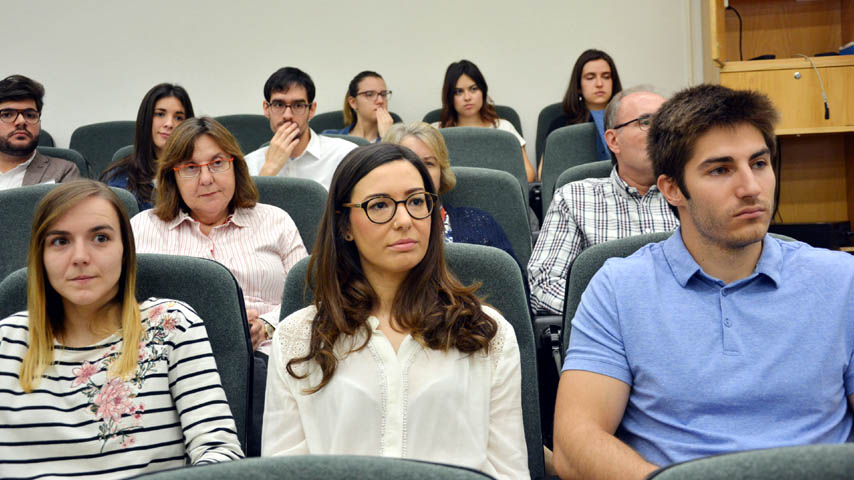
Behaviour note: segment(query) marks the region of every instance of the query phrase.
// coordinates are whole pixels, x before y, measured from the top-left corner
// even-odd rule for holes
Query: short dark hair
[[[41,114],[43,105],[43,99],[45,92],[43,85],[23,75],[11,75],[0,81],[0,103],[9,101],[32,100],[35,102],[37,111]]]
[[[740,124],[749,124],[760,131],[773,158],[776,148],[776,139],[773,126],[779,121],[779,114],[767,96],[756,91],[734,90],[720,85],[704,84],[682,90],[666,101],[654,116],[647,138],[647,147],[653,166],[655,177],[665,175],[673,179],[686,198],[690,198],[684,182],[685,166],[693,155],[695,146],[700,137],[713,128],[722,127],[734,127]]]
[[[440,127],[451,127],[456,126],[459,120],[458,112],[455,110],[454,103],[456,84],[459,78],[463,75],[469,76],[475,83],[482,93],[483,99],[482,107],[479,113],[483,121],[497,126],[499,117],[488,95],[488,87],[484,77],[479,69],[473,62],[464,59],[457,62],[451,63],[446,70],[442,92],[442,107]]]
[[[294,84],[302,87],[306,90],[308,103],[313,103],[315,96],[315,86],[311,78],[308,74],[297,68],[293,67],[283,67],[272,74],[265,83],[263,91],[266,102],[270,101],[272,93],[278,91],[288,91]]]

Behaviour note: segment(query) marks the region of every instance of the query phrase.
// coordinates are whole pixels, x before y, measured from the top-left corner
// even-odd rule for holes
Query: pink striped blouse
[[[256,309],[265,321],[274,326],[278,325],[279,311],[286,275],[293,265],[307,254],[298,230],[290,216],[280,208],[270,205],[257,203],[254,208],[239,208],[223,224],[212,229],[209,236],[202,233],[198,222],[183,211],[170,222],[161,221],[151,210],[142,211],[131,219],[137,253],[154,253],[193,256],[215,260],[229,268],[243,291],[246,309]]]

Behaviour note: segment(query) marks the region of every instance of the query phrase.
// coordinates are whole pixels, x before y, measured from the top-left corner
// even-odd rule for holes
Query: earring
[[[354,238],[351,233],[347,233],[344,235],[344,239],[347,241],[353,241]]]
[[[579,94],[578,99],[579,102],[582,102],[583,100],[583,96]]]

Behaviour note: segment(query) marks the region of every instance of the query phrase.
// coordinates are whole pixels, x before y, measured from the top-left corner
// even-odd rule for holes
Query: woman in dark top
[[[101,180],[109,185],[126,189],[136,196],[140,211],[152,208],[154,200],[154,176],[156,169],[156,161],[172,132],[184,119],[194,117],[193,107],[188,94],[184,88],[173,84],[163,83],[155,86],[146,93],[138,110],[132,154],[115,162],[103,173]]]
[[[597,150],[600,160],[611,159],[604,138],[604,110],[613,95],[623,90],[614,60],[604,51],[593,49],[588,49],[581,54],[574,65],[566,92],[562,102],[563,113],[550,123],[546,136],[553,131],[565,126],[588,122],[596,123],[598,133],[597,142]]]
[[[454,208],[442,200],[441,196],[451,190],[456,185],[456,178],[450,167],[448,151],[441,133],[435,127],[423,122],[415,122],[408,124],[393,124],[383,138],[383,142],[398,144],[413,150],[426,165],[440,197],[441,212],[444,223],[444,241],[486,245],[502,249],[515,258],[515,254],[505,233],[501,227],[489,213],[476,208],[459,206]]]

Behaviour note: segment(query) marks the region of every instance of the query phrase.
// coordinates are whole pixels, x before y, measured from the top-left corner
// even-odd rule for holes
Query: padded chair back
[[[110,122],[97,123],[79,127],[73,131],[70,141],[70,148],[81,153],[90,165],[90,178],[99,178],[110,162],[114,153],[121,147],[134,142],[135,121],[112,121]]]
[[[748,451],[709,457],[676,464],[660,469],[648,478],[658,480],[787,480],[813,479],[834,480],[851,479],[854,474],[854,444],[848,443],[837,445],[815,445],[788,447]]]
[[[336,138],[340,138],[351,142],[357,144],[355,145],[362,146],[369,145],[372,143],[366,139],[361,137],[341,134],[323,134],[323,136]]]
[[[562,172],[571,167],[586,163],[598,161],[598,155],[596,149],[596,138],[598,134],[595,124],[590,122],[563,127],[554,131],[547,137],[542,168],[542,212],[544,217],[548,209],[554,192],[557,179]]]
[[[246,449],[248,413],[251,407],[252,363],[252,350],[242,292],[236,281],[228,269],[215,261],[195,257],[151,254],[138,254],[137,299],[142,300],[152,297],[167,298],[184,301],[193,308],[204,321],[224,390],[236,423],[238,435],[242,448]],[[0,318],[4,318],[12,313],[26,309],[26,268],[15,271],[0,284]]]
[[[133,153],[133,145],[131,144],[120,148],[113,154],[110,165],[122,159],[123,158],[131,156]]]
[[[38,146],[50,147],[54,147],[55,143],[53,137],[45,130],[41,128],[38,144]]]
[[[32,226],[33,215],[38,204],[47,193],[58,185],[54,184],[41,184],[36,185],[0,191],[0,225],[2,225],[3,245],[0,249],[0,279],[18,269],[26,266]],[[138,207],[135,197],[129,192],[123,189],[112,188],[122,201],[130,217],[138,213]]]
[[[539,162],[542,157],[544,152],[548,130],[552,122],[563,113],[562,108],[562,103],[558,102],[549,105],[543,108],[538,115],[536,143],[536,161]]]
[[[448,266],[461,282],[466,285],[480,282],[481,286],[477,293],[500,312],[512,324],[519,344],[522,382],[522,405],[529,469],[533,478],[544,476],[544,465],[539,407],[537,372],[536,367],[536,351],[528,305],[521,273],[515,261],[504,251],[487,246],[456,243],[445,244],[445,255]],[[309,258],[303,258],[288,273],[283,294],[281,313],[282,318],[310,304],[314,297],[305,282]]]
[[[554,190],[555,192],[564,185],[568,183],[589,178],[605,178],[609,177],[613,166],[611,160],[604,160],[573,166],[561,173],[556,182]]]
[[[322,133],[324,130],[331,129],[341,130],[348,125],[344,125],[343,111],[341,110],[334,111],[317,114],[308,122],[311,129],[318,133]],[[393,112],[389,112],[393,119],[394,123],[402,122],[401,116]]]
[[[515,109],[509,106],[501,105],[494,105],[499,118],[505,119],[511,123],[520,135],[524,136],[522,128],[520,116]],[[429,123],[439,122],[441,119],[441,109],[436,109],[425,114],[422,121]]]
[[[470,468],[398,458],[345,455],[305,455],[293,456],[254,458],[215,464],[173,469],[134,478],[149,480],[276,480],[282,479],[293,480],[332,480],[404,478],[410,480],[485,480],[494,478],[486,474]]]
[[[489,128],[467,127],[440,129],[447,146],[451,165],[456,166],[486,168],[505,171],[515,177],[518,181],[527,207],[527,199],[528,183],[521,150],[517,138],[509,132]]]
[[[272,138],[273,134],[270,128],[270,122],[264,115],[258,114],[237,114],[233,115],[225,115],[214,118],[225,127],[236,138],[241,149],[244,155],[253,151],[260,147],[264,142],[268,141]]]
[[[659,242],[668,239],[673,232],[662,232],[658,233],[645,234],[614,240],[591,246],[580,253],[571,266],[568,277],[563,320],[563,344],[561,349],[562,355],[565,357],[569,342],[571,327],[571,323],[582,296],[590,280],[601,267],[607,259],[614,257],[627,257],[648,243]]]
[[[81,177],[86,178],[91,178],[89,165],[81,154],[75,150],[43,146],[38,146],[37,149],[40,153],[47,156],[59,158],[70,161],[78,167]]]
[[[523,267],[527,265],[532,251],[531,235],[524,198],[516,188],[517,180],[507,173],[502,171],[470,167],[451,167],[457,179],[456,187],[443,196],[443,200],[454,207],[474,207],[488,212],[499,224],[509,240],[518,261]]]
[[[327,196],[327,192],[321,184],[308,179],[287,177],[257,177],[252,177],[258,189],[260,202],[276,206],[286,211],[295,222],[306,249],[310,254],[316,240],[325,207]]]

